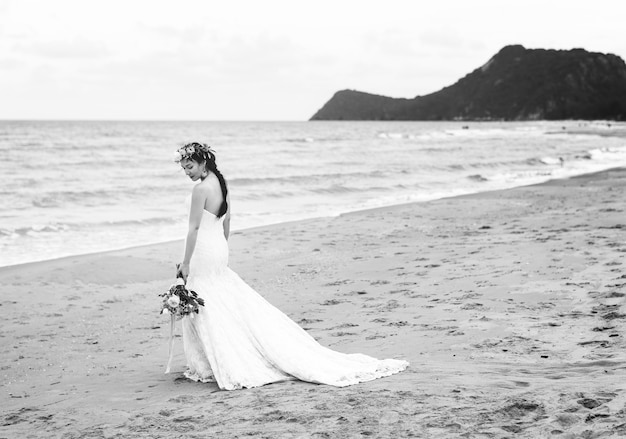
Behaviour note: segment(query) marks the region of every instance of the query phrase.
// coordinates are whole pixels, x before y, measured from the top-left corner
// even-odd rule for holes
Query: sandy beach
[[[400,358],[412,363],[406,372],[344,389],[293,381],[240,391],[221,391],[214,385],[191,382],[182,377],[185,361],[180,338],[176,340],[173,373],[166,375],[168,319],[159,315],[160,294],[171,284],[183,241],[0,268],[2,327],[0,335],[1,405],[0,437],[127,438],[207,438],[352,438],[365,437],[482,438],[529,437],[589,438],[626,436],[626,312],[624,308],[626,289],[626,168],[537,185],[351,213],[240,231],[231,236],[231,267],[261,294],[306,329],[323,344],[343,352],[361,352],[380,358]]]

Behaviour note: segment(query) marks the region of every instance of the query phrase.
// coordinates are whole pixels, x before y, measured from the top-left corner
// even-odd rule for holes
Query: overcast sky
[[[521,44],[528,48],[572,49],[577,47],[626,57],[626,0],[527,0],[519,1],[493,0],[359,0],[276,1],[272,0],[171,1],[153,0],[0,0],[0,119],[275,120],[307,120],[337,91],[347,88],[396,97],[412,97],[433,92],[453,83],[485,62],[506,44]]]

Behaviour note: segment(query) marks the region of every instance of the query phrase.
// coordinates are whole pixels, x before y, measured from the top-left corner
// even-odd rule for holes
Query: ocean
[[[0,121],[0,266],[102,251],[185,238],[187,214],[183,203],[193,184],[172,159],[175,149],[192,140],[210,144],[217,153],[217,164],[229,183],[233,230],[306,218],[337,215],[344,212],[531,184],[626,165],[626,123],[569,121],[547,122],[214,122],[74,121]]]

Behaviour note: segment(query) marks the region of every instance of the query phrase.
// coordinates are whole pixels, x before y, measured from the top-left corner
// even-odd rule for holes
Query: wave
[[[10,228],[6,227],[0,229],[0,236],[33,236],[37,234],[46,234],[68,232],[101,228],[103,227],[107,229],[114,228],[121,228],[146,225],[170,225],[180,223],[182,216],[180,217],[156,217],[144,219],[113,221],[104,221],[92,223],[62,223],[36,224],[31,226]]]
[[[452,164],[447,166],[448,169],[459,171],[460,170],[464,170],[465,168],[465,166],[461,164]]]
[[[378,138],[387,139],[407,139],[414,138],[413,135],[405,133],[389,132],[379,132],[377,136]]]
[[[410,132],[403,132],[381,131],[376,134],[377,138],[381,139],[400,140],[404,139],[413,140],[432,140],[456,138],[470,138],[485,139],[489,138],[498,139],[515,137],[519,137],[521,132],[525,135],[535,135],[540,136],[544,134],[544,130],[540,127],[529,127],[503,128],[486,128],[469,124],[465,124],[455,128],[441,129],[430,131],[414,133]]]
[[[589,150],[588,153],[592,160],[600,160],[609,158],[610,159],[619,157],[626,158],[626,146],[624,147],[609,147],[593,149]]]
[[[472,168],[476,169],[487,168],[495,169],[517,167],[521,166],[542,167],[551,166],[549,167],[561,166],[567,164],[571,164],[578,161],[583,161],[592,160],[601,161],[609,159],[626,160],[626,148],[617,148],[605,148],[593,149],[588,151],[568,154],[556,157],[550,156],[534,157],[505,161],[489,161],[473,162],[462,164],[452,164],[447,166],[448,169],[456,170],[460,170]]]
[[[320,194],[334,194],[359,193],[367,193],[386,192],[391,191],[395,189],[405,189],[408,187],[405,185],[399,184],[387,186],[365,186],[359,187],[349,186],[338,184],[334,184],[334,185],[327,187],[308,189],[309,192]]]
[[[165,182],[161,185],[157,185],[152,181],[153,185],[149,186],[129,185],[125,187],[114,187],[106,189],[53,191],[41,193],[32,197],[30,203],[37,208],[56,208],[65,206],[69,204],[86,206],[90,207],[106,205],[117,205],[123,199],[133,199],[139,196],[145,196],[155,193],[159,193],[172,186]]]
[[[335,184],[327,187],[309,189],[310,192],[321,194],[336,194],[352,192],[362,192],[367,191],[372,189],[370,188],[361,188],[351,187],[339,184]]]
[[[535,157],[527,159],[525,162],[528,165],[534,166],[549,165],[561,165],[564,161],[563,157],[558,157],[560,158],[545,156],[547,157]]]
[[[91,206],[106,204],[112,198],[118,198],[120,194],[120,190],[110,189],[102,189],[98,190],[74,191],[54,191],[35,196],[31,201],[32,206],[39,208],[55,208],[60,207],[67,203],[76,203]],[[89,203],[88,200],[96,198],[96,202]],[[110,205],[116,202],[111,200]]]
[[[475,175],[471,175],[467,176],[467,179],[477,182],[484,182],[489,181],[489,179],[484,177],[480,174],[473,174]]]
[[[287,138],[283,140],[283,141],[291,143],[312,143],[316,140],[314,138],[310,137],[304,137],[302,138]]]
[[[266,190],[260,193],[254,192],[250,192],[241,194],[238,198],[243,201],[250,200],[277,199],[292,197],[302,193],[298,191],[288,190]]]
[[[544,134],[551,135],[556,135],[561,134],[573,136],[590,136],[609,137],[626,138],[626,126],[623,122],[605,121],[593,121],[591,122],[582,122],[577,125],[579,126],[571,127],[563,127],[559,130],[548,131]]]
[[[50,233],[57,233],[70,230],[72,226],[68,224],[47,224],[45,225],[33,225],[28,227],[6,228],[0,228],[0,236],[24,236],[37,234]]]
[[[388,186],[375,185],[351,186],[343,184],[335,184],[318,187],[295,187],[289,190],[280,190],[266,191],[262,193],[250,192],[252,193],[241,194],[238,198],[243,201],[252,200],[267,200],[283,198],[298,197],[306,196],[310,194],[327,195],[345,195],[353,193],[366,194],[378,194],[382,192],[387,192],[395,190],[421,189],[421,185],[417,184],[403,184],[391,184]]]
[[[621,162],[626,160],[626,147],[605,147],[601,148],[591,149],[586,151],[555,157],[546,156],[546,157],[528,159],[526,163],[532,165],[561,165],[578,161],[586,161],[591,160],[600,162],[609,160],[613,160]]]
[[[237,186],[247,186],[272,183],[289,183],[300,184],[319,180],[346,179],[371,178],[384,177],[385,173],[381,171],[366,172],[362,171],[358,172],[343,172],[325,173],[298,175],[289,175],[273,177],[244,177],[232,178],[228,180],[229,184]]]
[[[167,224],[167,225],[179,223],[180,221],[185,219],[186,212],[182,212],[180,216],[176,217],[155,217],[143,219],[139,219],[116,221],[106,221],[97,224],[106,224],[107,226],[118,227],[132,226],[149,225],[154,225]]]

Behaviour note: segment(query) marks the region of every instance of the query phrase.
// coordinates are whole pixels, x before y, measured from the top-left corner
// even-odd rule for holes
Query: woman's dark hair
[[[188,148],[193,147],[194,152],[188,158],[199,163],[204,163],[206,169],[216,175],[220,184],[223,197],[223,200],[217,216],[219,218],[223,216],[228,210],[227,195],[228,191],[225,179],[217,167],[215,154],[208,145],[194,142],[185,145],[183,148]]]

